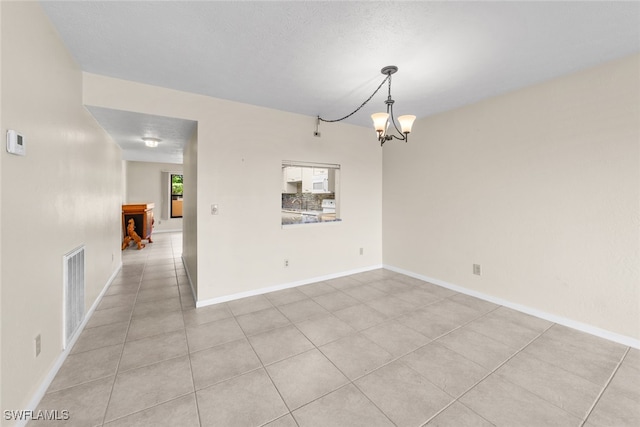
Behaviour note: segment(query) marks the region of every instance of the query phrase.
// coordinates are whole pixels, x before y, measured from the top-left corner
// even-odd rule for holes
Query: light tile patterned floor
[[[123,253],[124,268],[106,293],[38,408],[68,410],[71,419],[54,425],[93,426],[304,426],[555,426],[640,426],[640,351],[617,344],[390,271],[378,270],[196,309],[181,260],[181,233],[155,234],[155,242],[141,251],[129,249]],[[47,425],[39,420],[30,426]]]

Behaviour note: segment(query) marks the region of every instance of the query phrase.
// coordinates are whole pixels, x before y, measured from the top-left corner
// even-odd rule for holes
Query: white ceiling
[[[124,160],[166,163],[182,163],[184,146],[197,128],[197,122],[188,120],[111,109],[93,106],[86,106],[100,124],[122,148]],[[161,139],[157,148],[147,148],[142,138],[144,137],[157,138]]]
[[[420,118],[566,74],[640,51],[640,2],[418,2],[276,1],[272,2],[218,1],[117,2],[105,1],[45,1],[41,4],[82,69],[89,72],[287,111],[333,119],[349,113],[373,92],[383,78],[379,70],[388,64],[400,67],[392,79],[396,114],[415,114]],[[348,121],[369,127],[371,113],[384,109],[385,90],[381,90],[371,103]],[[118,120],[103,121],[96,115],[109,134]],[[119,130],[141,131],[134,126],[121,126]],[[122,119],[130,124],[136,118]]]

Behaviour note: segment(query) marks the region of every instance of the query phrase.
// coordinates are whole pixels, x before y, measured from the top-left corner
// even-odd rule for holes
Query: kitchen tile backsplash
[[[282,193],[282,209],[287,209],[311,211],[322,211],[322,201],[325,199],[335,199],[335,193],[298,193],[296,194]]]

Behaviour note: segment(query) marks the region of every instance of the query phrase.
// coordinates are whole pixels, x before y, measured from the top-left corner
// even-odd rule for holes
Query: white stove
[[[322,202],[322,212],[325,213],[335,213],[336,211],[335,203],[335,199],[324,199]]]

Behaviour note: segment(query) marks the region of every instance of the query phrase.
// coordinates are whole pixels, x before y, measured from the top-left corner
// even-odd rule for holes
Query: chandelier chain
[[[390,89],[391,74],[387,74],[387,76],[380,84],[376,90],[372,93],[370,97],[366,99],[363,103],[352,112],[345,116],[341,118],[330,120],[324,119],[319,116],[317,117],[318,121],[329,122],[327,123],[334,122],[338,122],[346,119],[356,113],[368,103],[377,93],[384,84],[389,80],[389,92]]]

